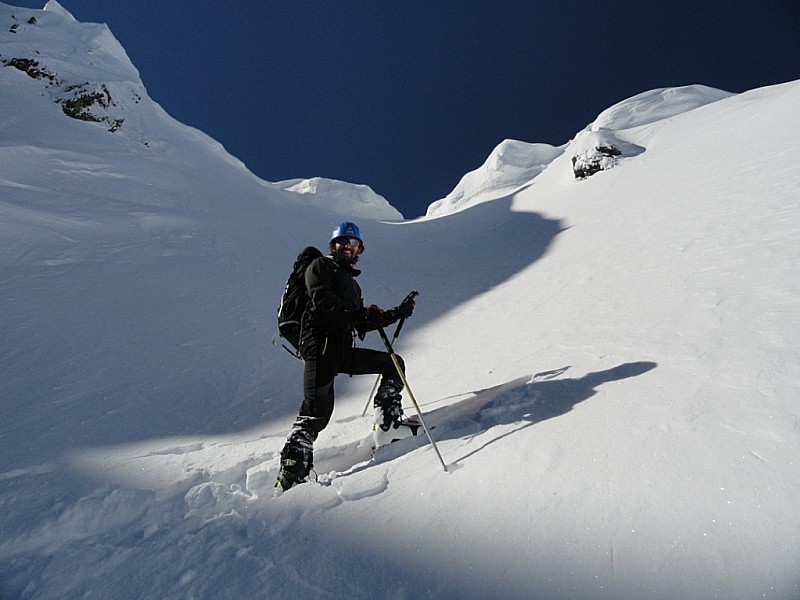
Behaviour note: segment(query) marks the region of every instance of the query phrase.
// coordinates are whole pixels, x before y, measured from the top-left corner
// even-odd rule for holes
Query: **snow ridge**
[[[599,170],[606,170],[618,164],[622,157],[634,157],[644,152],[645,148],[627,139],[624,131],[665,120],[728,97],[733,94],[702,85],[692,85],[647,91],[620,102],[605,110],[569,143],[560,147],[506,140],[496,147],[481,167],[465,175],[453,191],[444,198],[433,202],[428,208],[426,217],[444,216],[489,200],[500,198],[531,182],[562,154],[567,154],[583,164],[592,163]]]
[[[506,195],[535,178],[556,158],[563,152],[564,147],[557,148],[546,144],[534,144],[513,140],[505,140],[496,147],[481,167],[466,174],[448,196],[433,203],[427,208],[426,217],[436,217],[454,213],[474,205]]]

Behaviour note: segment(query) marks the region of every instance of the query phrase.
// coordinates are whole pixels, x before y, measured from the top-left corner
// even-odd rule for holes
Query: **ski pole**
[[[372,388],[361,416],[362,417],[366,416],[367,411],[374,396],[382,376],[379,373]],[[401,331],[406,318],[404,317],[400,319],[393,335],[392,344],[393,346],[396,341]],[[414,290],[407,295],[403,302],[410,300],[412,301],[419,293],[418,291]]]
[[[431,444],[445,472],[448,472],[447,467],[425,421],[420,408],[409,386],[402,367],[399,362],[391,344],[383,328],[377,328],[404,386],[418,414],[420,421]]]
[[[361,416],[363,417],[367,415],[366,414],[369,408],[378,386],[382,376],[378,374],[372,388]],[[403,325],[405,321],[405,318],[401,318],[394,332],[392,341],[392,345],[396,342]]]

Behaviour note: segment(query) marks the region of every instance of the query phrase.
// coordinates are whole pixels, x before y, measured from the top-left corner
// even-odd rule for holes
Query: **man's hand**
[[[411,293],[393,311],[398,318],[408,318],[412,316],[415,305],[415,301],[414,299],[416,294]]]
[[[366,332],[390,325],[401,319],[405,319],[412,316],[415,305],[415,298],[419,293],[413,290],[397,307],[384,311],[376,305],[371,305],[363,310],[362,319],[363,325],[359,330],[361,336]]]

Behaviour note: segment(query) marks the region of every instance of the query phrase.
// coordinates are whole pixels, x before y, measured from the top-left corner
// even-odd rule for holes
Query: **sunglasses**
[[[335,239],[335,243],[343,245],[348,245],[354,248],[358,248],[362,246],[362,244],[360,240],[356,238],[352,237],[343,237]]]

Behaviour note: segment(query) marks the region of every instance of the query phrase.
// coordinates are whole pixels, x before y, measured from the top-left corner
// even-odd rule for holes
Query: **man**
[[[334,406],[334,380],[337,374],[380,374],[382,378],[374,402],[376,447],[394,439],[416,434],[420,422],[405,417],[401,407],[402,381],[388,352],[354,347],[354,332],[363,340],[368,331],[387,326],[402,318],[411,317],[414,307],[413,297],[390,310],[383,311],[376,306],[364,307],[361,290],[355,279],[361,272],[354,267],[365,248],[359,227],[351,222],[342,222],[333,231],[329,245],[330,255],[316,258],[305,271],[305,281],[309,301],[301,322],[300,353],[304,361],[304,398],[297,418],[281,453],[280,470],[276,484],[276,489],[285,490],[306,480],[313,465],[313,445],[319,434],[329,424]],[[399,365],[404,369],[403,359],[396,355]]]

